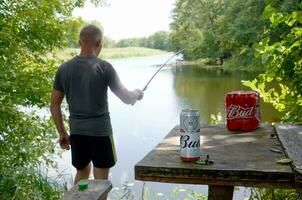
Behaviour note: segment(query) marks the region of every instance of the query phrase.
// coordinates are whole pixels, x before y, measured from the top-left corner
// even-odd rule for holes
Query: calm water
[[[155,78],[151,83],[145,93],[144,99],[138,102],[133,106],[124,104],[109,91],[109,107],[111,115],[118,159],[116,166],[112,168],[110,178],[114,186],[113,190],[110,194],[111,199],[131,199],[131,195],[136,199],[141,199],[143,182],[134,180],[134,165],[140,160],[156,145],[160,142],[173,127],[179,123],[179,115],[182,109],[187,108],[199,109],[201,123],[209,123],[211,114],[225,113],[224,98],[225,93],[234,90],[249,90],[241,84],[241,80],[249,80],[256,76],[255,74],[238,72],[239,73],[229,73],[218,70],[209,70],[197,68],[196,66],[184,66],[178,65],[173,67],[169,66],[165,67]],[[164,54],[166,55],[115,60],[110,60],[117,71],[124,85],[129,89],[142,88],[148,80],[159,67],[154,65],[163,64],[172,54]],[[186,193],[183,189],[179,190],[180,196],[172,197],[173,191],[180,187],[188,190],[193,189],[200,193],[207,194],[207,186],[184,185],[157,183],[147,182],[145,186],[149,191],[150,199],[182,199]],[[58,160],[60,173],[66,174],[65,179],[75,174],[75,170],[71,166],[70,152],[63,152],[63,158]],[[262,103],[261,108],[263,121],[272,121],[277,120],[277,115],[271,106]],[[243,199],[245,192],[250,193],[242,188],[234,193],[234,199]]]

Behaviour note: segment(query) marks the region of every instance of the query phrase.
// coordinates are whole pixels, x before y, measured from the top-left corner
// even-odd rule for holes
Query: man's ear
[[[81,40],[78,40],[78,43],[81,47]]]
[[[96,45],[98,47],[102,48],[102,44],[101,40],[97,40]]]

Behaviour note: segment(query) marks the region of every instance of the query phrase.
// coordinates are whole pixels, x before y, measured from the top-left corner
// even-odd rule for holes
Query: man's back
[[[108,85],[113,92],[120,87],[120,81],[114,69],[111,64],[105,61],[101,60],[94,56],[76,56],[76,57],[62,64],[57,72],[54,84],[54,89],[64,92],[69,106],[70,116],[70,128],[75,134],[96,135],[103,134],[106,132],[111,132],[111,126],[108,108],[107,91]]]

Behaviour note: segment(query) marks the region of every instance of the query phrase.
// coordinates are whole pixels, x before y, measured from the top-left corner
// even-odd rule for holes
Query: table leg
[[[233,196],[233,194],[234,186],[225,186],[209,185],[208,192],[208,200],[232,200]]]

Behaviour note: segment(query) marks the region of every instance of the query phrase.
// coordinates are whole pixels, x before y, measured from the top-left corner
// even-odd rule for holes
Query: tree
[[[183,49],[187,49],[183,53],[185,59],[196,59],[208,57],[215,59],[218,57],[218,46],[219,44],[216,38],[216,22],[221,15],[224,5],[225,7],[224,1],[219,0],[215,1],[211,0],[202,0],[198,1],[190,0],[178,0],[173,11],[173,21],[170,26],[172,30],[170,37],[171,38],[172,46],[178,50]],[[212,44],[209,46],[206,44]]]
[[[85,22],[81,17],[77,17],[79,18],[71,18],[65,23],[68,23],[67,28],[67,44],[66,44],[68,47],[77,48],[79,47],[79,41],[78,43],[79,37],[79,33],[80,29],[84,26]]]
[[[0,117],[0,153],[1,157],[0,174],[0,182],[12,181],[12,187],[4,191],[0,188],[0,198],[9,198],[9,194],[16,199],[32,199],[43,198],[44,191],[36,192],[37,197],[32,197],[34,188],[30,186],[38,179],[27,179],[26,175],[20,176],[27,170],[31,171],[44,164],[48,165],[53,164],[52,159],[52,155],[56,152],[55,143],[57,137],[48,116],[42,116],[38,114],[40,109],[48,109],[51,87],[55,71],[59,63],[52,52],[57,48],[61,48],[67,44],[71,22],[70,18],[72,10],[76,7],[83,6],[84,0],[46,0],[42,1],[38,0],[25,1],[21,0],[16,0],[12,1],[2,0],[0,4]],[[11,177],[21,177],[22,180],[17,180]],[[94,0],[94,4],[101,1]]]
[[[169,33],[164,31],[159,31],[155,33],[148,37],[139,37],[123,39],[119,40],[116,45],[118,47],[145,47],[163,50],[170,50],[171,47],[169,39]]]
[[[148,44],[150,45],[149,47],[154,49],[167,50],[169,49],[169,33],[165,31],[159,31],[151,35],[148,39]]]
[[[103,37],[103,47],[106,48],[114,48],[116,46],[116,42],[108,37],[104,36]]]
[[[268,5],[263,13],[265,17],[269,18],[271,24],[265,31],[266,37],[262,39],[260,43],[255,46],[257,52],[256,56],[262,59],[265,66],[265,72],[259,75],[258,78],[252,81],[246,82],[244,84],[259,92],[265,101],[271,103],[277,110],[281,112],[283,117],[282,120],[292,122],[301,122],[302,118],[302,50],[302,4],[297,2],[296,4],[296,9],[292,12],[292,6],[289,12],[283,11],[285,7],[273,7],[274,4]],[[272,81],[278,84],[279,88],[273,88],[269,89],[269,85]],[[283,34],[276,36],[274,32],[278,32],[283,29]]]
[[[201,0],[197,1],[191,0],[178,0],[173,11],[173,21],[171,24],[172,31],[171,36],[172,45],[177,49],[186,49],[183,56],[187,59],[192,59],[207,58],[214,61],[220,59],[220,63],[230,58],[234,60],[239,59],[241,65],[248,65],[255,64],[251,61],[254,61],[252,44],[259,40],[262,36],[257,34],[262,30],[264,21],[259,17],[263,11],[264,5],[263,0],[249,0],[245,1],[237,0]]]
[[[144,38],[139,38],[136,37],[132,38],[122,39],[117,42],[117,46],[120,47],[139,47],[141,43],[142,44],[141,40]]]

